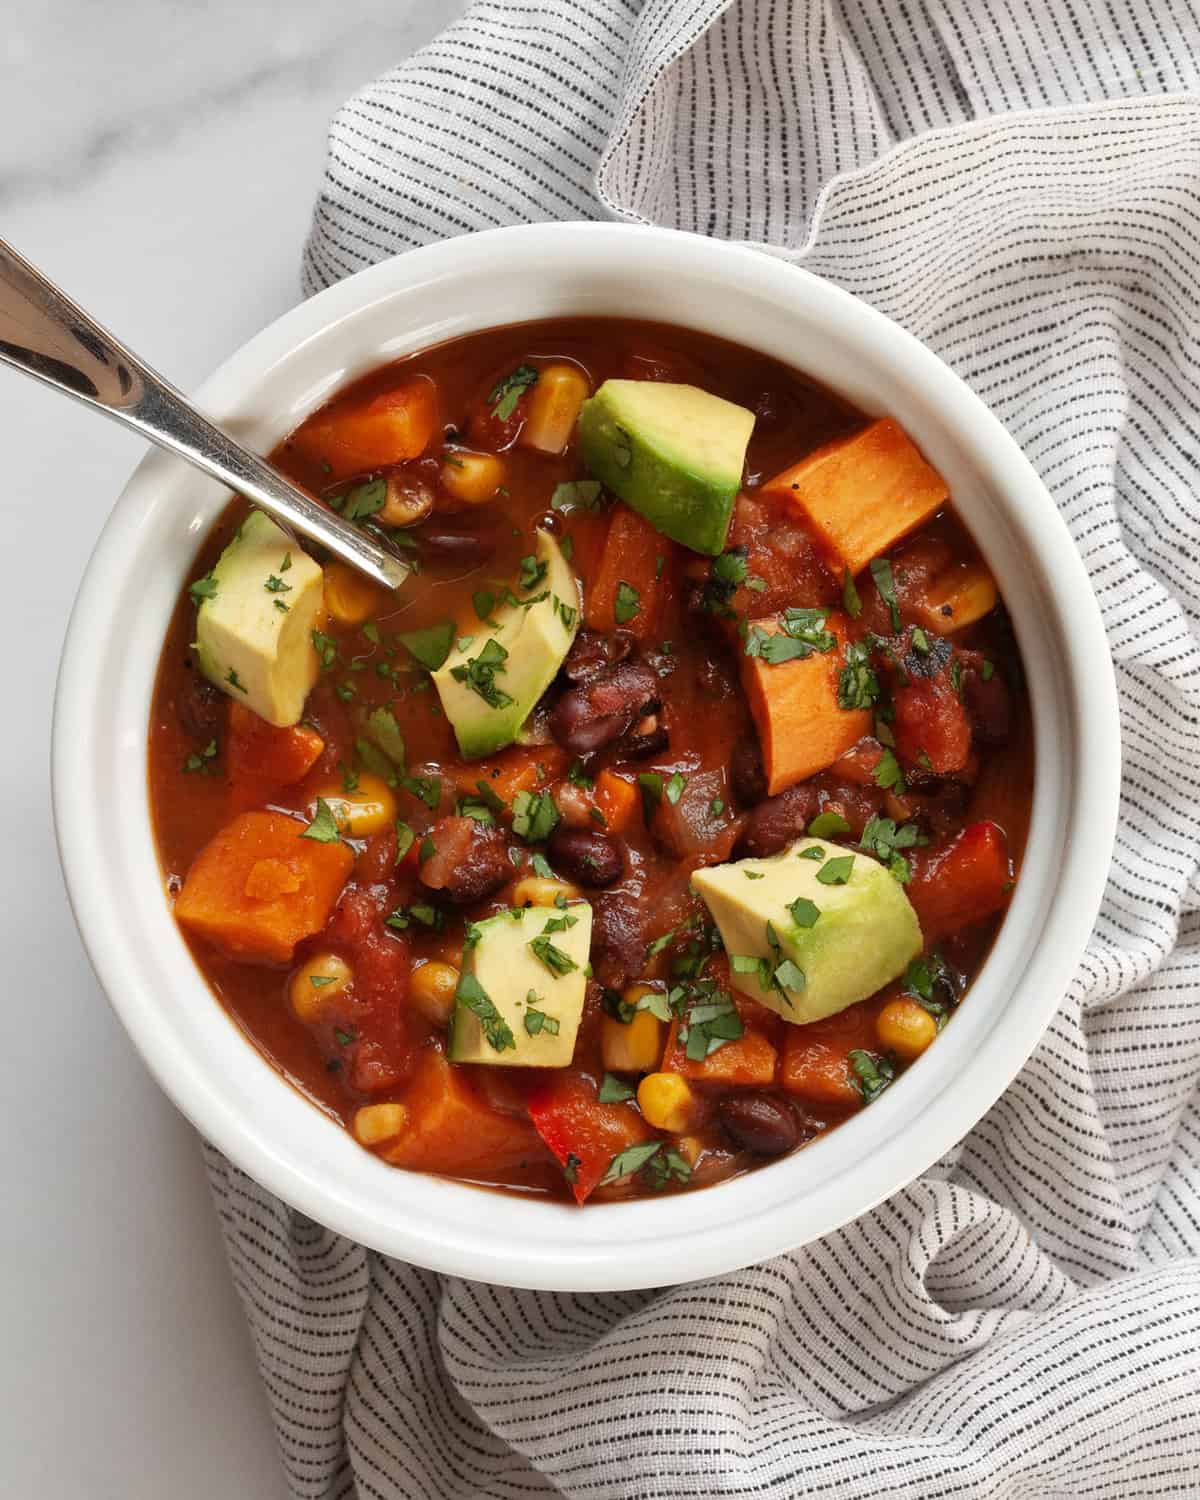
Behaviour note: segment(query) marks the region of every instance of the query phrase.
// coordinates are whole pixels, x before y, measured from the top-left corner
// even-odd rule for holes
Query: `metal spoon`
[[[243,495],[285,527],[310,538],[353,567],[392,590],[398,587],[410,573],[409,565],[347,521],[313,501],[260,456],[251,452],[201,414],[180,392],[154,372],[0,238],[0,360],[119,421]]]

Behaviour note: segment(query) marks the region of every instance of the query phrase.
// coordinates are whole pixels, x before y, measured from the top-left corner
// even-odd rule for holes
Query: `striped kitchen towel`
[[[1090,571],[1103,611],[1122,698],[1125,768],[1121,822],[1105,907],[1079,973],[1025,1071],[964,1142],[920,1181],[821,1243],[741,1273],[652,1293],[575,1296],[512,1291],[445,1278],[379,1257],[302,1219],[212,1152],[214,1187],[295,1497],[793,1497],[1132,1497],[1200,1495],[1200,488],[1200,101],[1200,13],[1188,0],[479,0],[437,42],[366,88],[337,114],[304,269],[310,291],[394,252],[465,231],[529,220],[612,216],[752,242],[795,260],[869,301],[932,345],[1004,419],[1053,492]]]

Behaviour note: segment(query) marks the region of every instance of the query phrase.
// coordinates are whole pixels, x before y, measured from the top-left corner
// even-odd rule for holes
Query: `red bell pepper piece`
[[[631,1146],[650,1139],[654,1134],[639,1114],[627,1104],[600,1104],[594,1080],[582,1073],[567,1071],[544,1084],[529,1099],[529,1114],[543,1141],[560,1163],[578,1203],[582,1204],[604,1178],[614,1157]]]

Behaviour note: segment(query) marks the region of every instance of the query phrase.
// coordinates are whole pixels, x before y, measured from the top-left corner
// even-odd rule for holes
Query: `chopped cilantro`
[[[885,748],[873,772],[873,777],[877,785],[885,790],[891,789],[898,795],[903,795],[906,789],[904,778],[900,765],[892,749]]]
[[[809,823],[807,832],[810,836],[822,838],[835,838],[850,831],[850,824],[841,814],[831,810],[827,810],[819,814]]]
[[[312,988],[322,988],[336,982],[337,976],[333,975],[327,975],[313,974],[308,977]]]
[[[282,578],[274,574],[268,576],[264,586],[267,592],[274,594],[279,594],[292,591],[292,586],[284,582]]]
[[[634,1145],[613,1156],[599,1185],[603,1186],[617,1181],[638,1171],[662,1148],[662,1141],[655,1140]]]
[[[922,655],[929,655],[931,650],[930,644],[926,634],[921,628],[913,628],[911,642],[913,650]]]
[[[524,1018],[524,1025],[527,1035],[534,1036],[543,1033],[556,1036],[560,1033],[560,1021],[534,1006],[541,1003],[541,998],[530,988],[526,998],[527,1009]]]
[[[987,682],[991,680],[995,672],[994,664],[989,660],[985,659],[981,665],[980,674],[982,681]]]
[[[580,761],[576,760],[570,766],[567,773],[567,780],[572,784],[585,790],[592,790],[595,784],[593,779],[587,775]]]
[[[401,819],[397,819],[395,823],[396,841],[396,849],[395,864],[399,865],[408,853],[415,840],[415,834],[410,825]]]
[[[531,843],[543,842],[552,834],[560,819],[558,808],[550,792],[533,792],[522,790],[516,793],[513,800],[513,832],[519,837]]]
[[[663,790],[667,800],[673,806],[678,805],[686,786],[687,778],[676,771],[666,782]]]
[[[311,632],[311,640],[318,657],[322,670],[329,670],[338,659],[338,649],[336,640],[314,628]]]
[[[838,698],[839,707],[847,710],[871,708],[878,700],[881,693],[879,680],[870,663],[870,656],[874,638],[869,636],[860,641],[848,643],[845,648],[844,655],[845,664],[839,677]]]
[[[387,494],[387,484],[381,477],[353,487],[346,493],[341,510],[345,519],[356,522],[364,520],[382,510],[386,502]]]
[[[788,905],[788,909],[797,926],[804,929],[810,929],[815,925],[820,915],[820,910],[810,898],[799,897]]]
[[[853,868],[855,855],[846,855],[830,859],[823,864],[816,874],[818,882],[827,885],[843,885],[848,882]]]
[[[512,1032],[496,1008],[486,991],[473,974],[465,973],[460,976],[456,991],[456,1000],[468,1009],[480,1020],[484,1036],[488,1043],[497,1052],[516,1049],[516,1042]]]
[[[245,694],[249,691],[239,678],[235,669],[231,667],[224,681],[241,693]]]
[[[192,752],[186,758],[183,764],[183,772],[188,773],[208,773],[216,769],[211,765],[218,753],[218,744],[214,737],[198,752]]]
[[[862,610],[861,598],[856,587],[854,578],[847,566],[844,570],[843,587],[843,604],[847,614],[852,618],[858,618]]]
[[[614,605],[614,617],[617,624],[624,624],[631,620],[640,612],[641,600],[639,592],[624,581],[620,581],[617,588]]]
[[[528,945],[532,952],[555,977],[561,977],[578,969],[578,964],[569,955],[552,943],[544,930],[543,934],[531,940]],[[552,925],[548,923],[547,930]]]
[[[889,609],[893,633],[898,634],[902,628],[899,607],[895,592],[893,575],[889,560],[880,558],[870,562],[870,570],[881,598]]]
[[[870,819],[863,831],[859,846],[867,853],[873,855],[888,867],[893,876],[904,885],[911,879],[911,869],[907,860],[899,851],[904,849],[926,844],[929,840],[920,834],[915,824],[909,823],[898,826],[894,820],[875,816]]]
[[[188,592],[193,602],[198,606],[208,599],[216,598],[218,590],[217,580],[210,573],[188,585]]]
[[[495,639],[491,637],[477,657],[469,658],[466,664],[453,667],[451,673],[455,680],[466,683],[469,688],[475,692],[492,708],[508,707],[515,701],[495,684],[496,675],[505,671],[509,652]]]
[[[523,592],[527,593],[533,590],[545,577],[548,570],[548,562],[540,561],[535,555],[530,554],[521,558],[519,566],[518,585]]]
[[[664,1145],[664,1149],[651,1157],[644,1169],[649,1184],[653,1190],[660,1190],[668,1185],[670,1181],[675,1180],[685,1184],[690,1180],[692,1173],[691,1165],[674,1146]]]
[[[569,1152],[565,1163],[562,1168],[564,1178],[569,1184],[573,1185],[577,1182],[579,1169],[582,1164],[581,1158],[575,1154]]]
[[[616,1103],[625,1102],[635,1097],[637,1091],[623,1080],[610,1073],[606,1072],[603,1077],[597,1096],[599,1102],[606,1103]]]
[[[815,845],[807,848],[799,852],[797,857],[803,859],[818,861],[825,859],[825,851],[823,847]]]
[[[435,775],[420,777],[405,775],[400,777],[398,783],[400,787],[422,802],[432,810],[437,810],[441,798],[442,786],[441,778]]]
[[[399,634],[398,638],[416,660],[431,671],[437,671],[444,663],[450,651],[455,632],[453,621],[445,621],[422,629]]]
[[[370,712],[363,722],[364,733],[398,769],[404,769],[406,758],[406,748],[404,738],[394,714],[390,708],[381,705]]]
[[[319,796],[316,800],[316,811],[313,820],[301,833],[300,837],[323,843],[337,842],[340,836],[336,819],[328,803]]]
[[[479,590],[472,594],[472,602],[475,613],[481,622],[495,625],[494,621],[489,618],[496,603],[496,596],[489,590]]]
[[[497,382],[489,394],[488,402],[492,409],[492,416],[503,423],[512,417],[521,398],[538,380],[538,371],[532,366],[521,364]]]
[[[874,1055],[862,1049],[852,1049],[848,1055],[851,1067],[856,1078],[856,1084],[864,1100],[869,1103],[879,1096],[893,1080],[895,1075],[894,1065],[888,1058]]]

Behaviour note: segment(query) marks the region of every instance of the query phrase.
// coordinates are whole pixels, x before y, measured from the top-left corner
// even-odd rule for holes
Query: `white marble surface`
[[[58,653],[76,583],[110,504],[143,450],[129,434],[0,367],[0,544],[4,565],[5,717],[0,748],[0,791],[6,824],[0,868],[0,932],[4,957],[4,1128],[0,1133],[0,1328],[0,1491],[44,1500],[195,1500],[236,1495],[270,1500],[285,1493],[265,1405],[201,1171],[196,1139],[147,1077],[89,972],[68,912],[52,843],[47,766],[51,700]],[[186,390],[257,329],[298,299],[298,258],[321,169],[327,116],[357,85],[416,48],[461,9],[461,0],[288,0],[119,0],[17,0],[0,27],[0,232]]]

